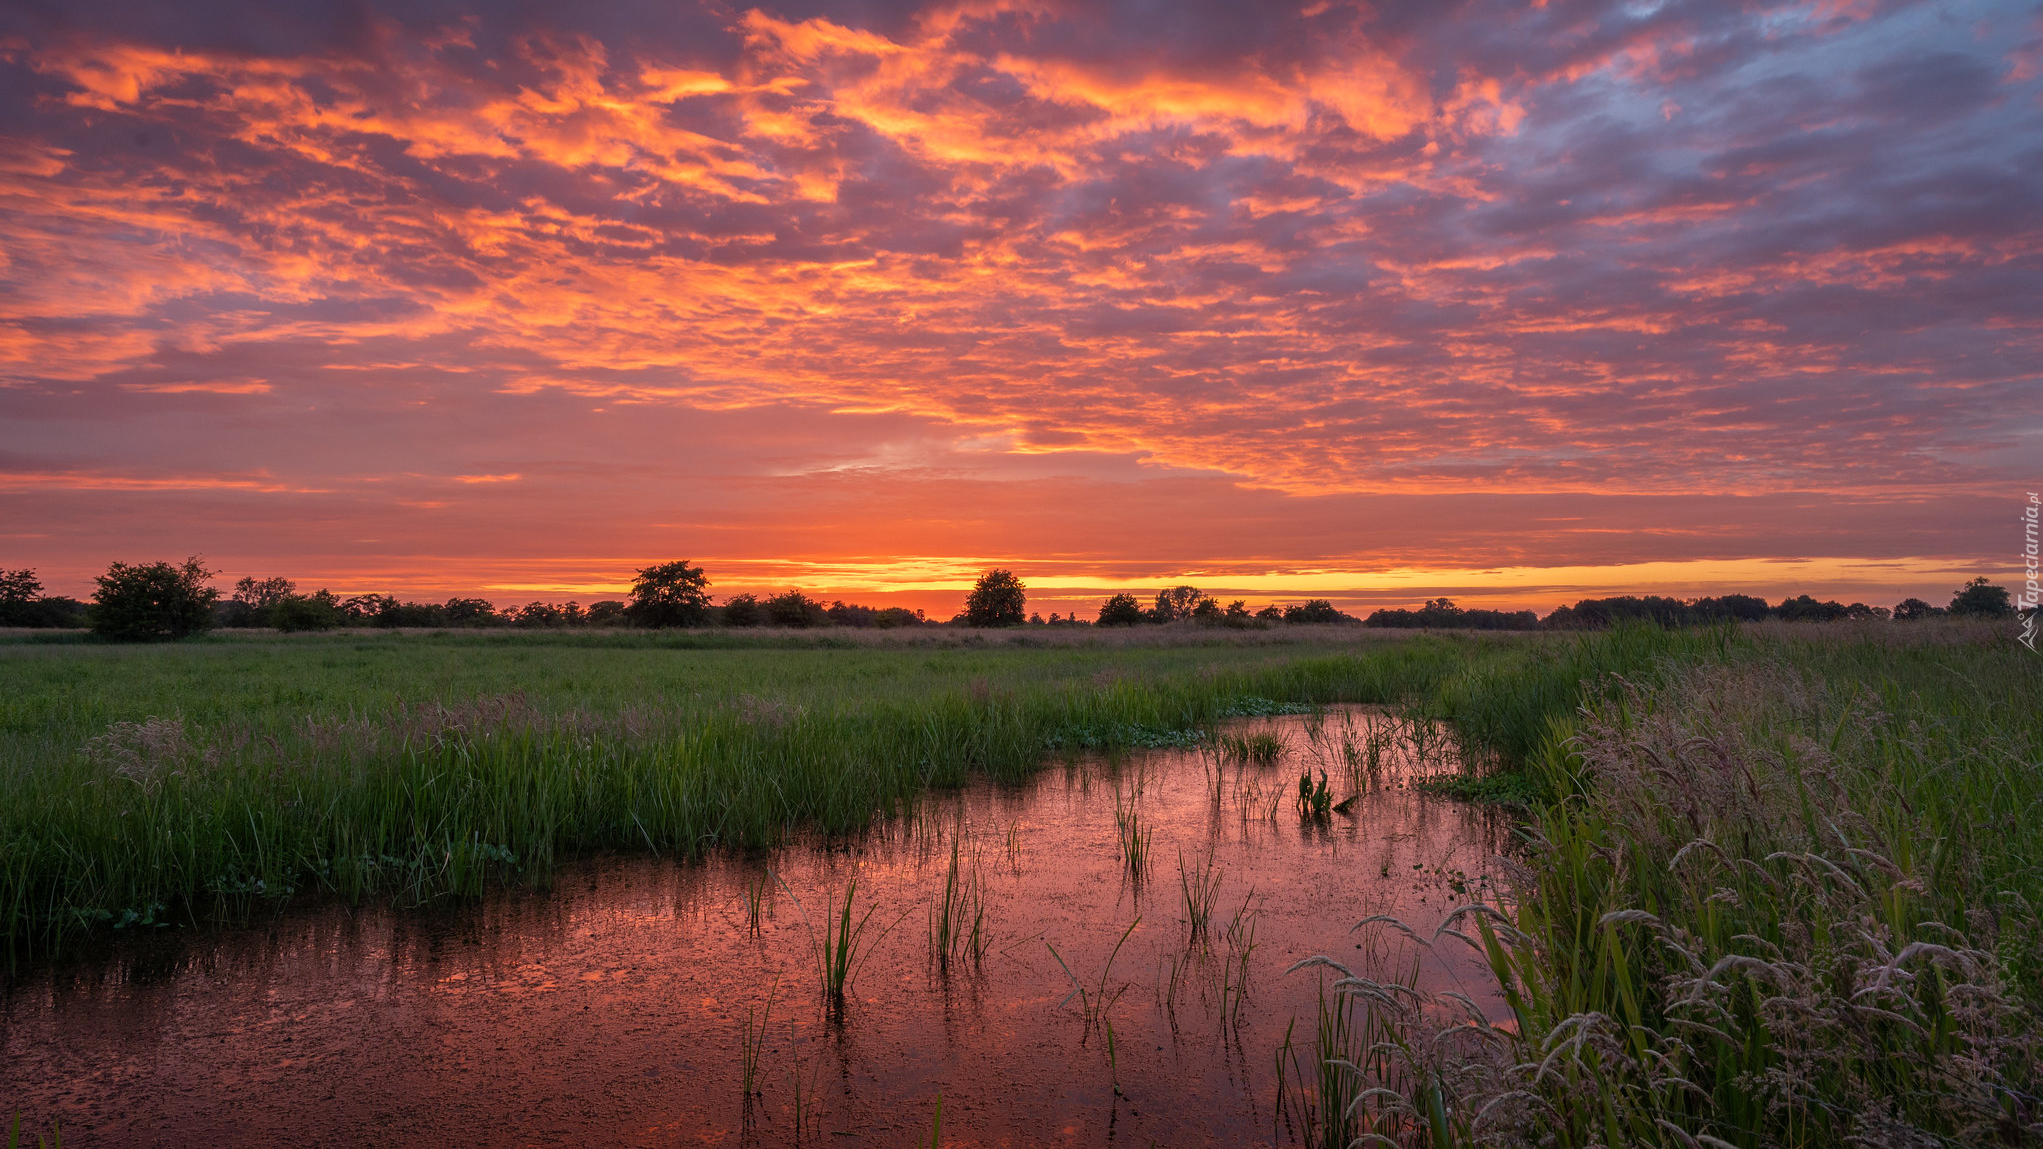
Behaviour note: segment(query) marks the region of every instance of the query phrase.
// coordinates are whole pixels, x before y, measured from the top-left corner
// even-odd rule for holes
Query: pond
[[[927,1144],[939,1110],[943,1144],[1286,1144],[1300,1139],[1311,1097],[1323,971],[1285,971],[1315,954],[1397,971],[1431,989],[1462,989],[1496,1020],[1506,1016],[1479,961],[1451,940],[1429,951],[1360,919],[1392,914],[1423,936],[1488,885],[1513,838],[1510,816],[1411,790],[1410,777],[1439,767],[1439,751],[1387,713],[1353,709],[1237,723],[1213,746],[1061,762],[1019,787],[982,786],[940,796],[858,838],[684,863],[649,857],[600,858],[561,869],[550,889],[508,888],[453,907],[299,907],[255,927],[165,930],[121,944],[111,956],[30,970],[0,1000],[0,1108],[59,1125],[68,1144],[300,1143]],[[849,896],[853,937],[841,1001],[829,993],[824,950],[834,950]],[[1324,770],[1333,811],[1300,811],[1299,775]]]

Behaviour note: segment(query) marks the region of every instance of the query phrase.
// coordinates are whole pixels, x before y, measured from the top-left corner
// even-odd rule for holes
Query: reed
[[[1107,1021],[1111,1009],[1125,993],[1128,987],[1125,983],[1109,992],[1108,985],[1113,967],[1120,951],[1142,920],[1138,915],[1126,928],[1113,948],[1095,984],[1090,988],[1078,978],[1053,945],[1045,940],[1046,947],[1072,982],[1074,989],[1058,1006],[1068,1005],[1074,998],[1078,1001],[1085,1034],[1089,1035]]]
[[[22,1120],[21,1113],[17,1110],[11,1119],[7,1144],[7,1149],[26,1149],[26,1143],[23,1139]],[[35,1142],[37,1149],[61,1149],[61,1126],[53,1120],[50,1134],[46,1137],[39,1134],[35,1135]]]
[[[1152,832],[1143,822],[1134,799],[1123,802],[1117,791],[1115,814],[1119,855],[1131,880],[1139,883],[1147,876]]]
[[[833,896],[826,901],[823,932],[819,940],[819,964],[824,1000],[829,1011],[841,1011],[845,1003],[847,990],[874,946],[891,927],[884,928],[875,936],[871,931],[872,919],[878,908],[875,904],[868,906],[862,915],[853,916],[857,882],[855,878],[847,882],[841,906],[837,905]]]
[[[941,971],[949,973],[954,964],[980,966],[992,940],[986,928],[983,886],[975,855],[967,857],[963,847],[964,830],[961,825],[952,836],[943,887],[929,910],[929,946],[931,957]]]
[[[749,1006],[741,1030],[741,1088],[744,1096],[750,1097],[758,1095],[758,1074],[767,1028],[775,998],[779,978],[776,974],[770,981],[763,1007],[758,1009],[756,1019],[754,1008]]]
[[[1188,866],[1182,850],[1178,856],[1181,898],[1188,930],[1188,944],[1201,944],[1207,939],[1209,923],[1216,903],[1223,872],[1215,866],[1211,852],[1197,866]]]

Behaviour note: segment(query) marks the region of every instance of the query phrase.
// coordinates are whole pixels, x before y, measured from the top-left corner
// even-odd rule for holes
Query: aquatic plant
[[[25,1149],[26,1143],[23,1138],[21,1113],[16,1109],[11,1121],[6,1149]],[[50,1134],[46,1137],[36,1134],[36,1149],[61,1149],[61,1125],[53,1119]]]
[[[1088,1035],[1101,1026],[1112,1007],[1125,993],[1128,986],[1124,983],[1108,993],[1108,984],[1113,966],[1120,951],[1142,920],[1138,915],[1125,929],[1112,949],[1096,983],[1089,989],[1076,975],[1053,944],[1045,940],[1046,947],[1073,984],[1073,991],[1059,1005],[1059,1009],[1077,999],[1084,1023],[1084,1032]]]
[[[884,928],[878,936],[870,936],[871,921],[878,908],[876,904],[868,906],[863,914],[854,918],[854,904],[857,882],[855,878],[847,882],[841,906],[837,906],[833,897],[826,901],[823,933],[819,941],[819,961],[824,1000],[831,1010],[843,1009],[847,988],[870,954],[872,947],[888,931]]]
[[[1115,813],[1119,854],[1131,879],[1139,883],[1147,874],[1152,831],[1145,826],[1133,799],[1123,802],[1117,792]]]
[[[929,909],[929,946],[932,959],[942,971],[949,972],[954,962],[980,964],[992,941],[986,929],[983,887],[975,857],[967,858],[963,852],[963,834],[962,827],[953,835],[942,890]]]
[[[1247,732],[1228,732],[1220,734],[1216,740],[1217,748],[1225,758],[1247,764],[1263,766],[1272,764],[1281,758],[1286,749],[1284,740],[1272,731],[1262,730]]]
[[[762,926],[762,913],[772,876],[763,870],[748,880],[742,896],[747,931],[750,936],[759,936]]]
[[[1331,810],[1334,803],[1327,785],[1327,778],[1324,771],[1320,771],[1316,784],[1311,771],[1305,771],[1299,777],[1297,803],[1300,814],[1310,818],[1324,818]]]
[[[1189,867],[1181,850],[1178,856],[1181,897],[1188,929],[1188,941],[1194,945],[1205,940],[1223,874],[1214,864],[1212,853],[1208,853],[1203,862],[1194,867]]]
[[[741,1090],[748,1098],[757,1094],[758,1071],[771,1012],[777,990],[779,978],[777,973],[769,983],[765,1000],[755,1019],[753,1007],[748,1006],[741,1031]]]

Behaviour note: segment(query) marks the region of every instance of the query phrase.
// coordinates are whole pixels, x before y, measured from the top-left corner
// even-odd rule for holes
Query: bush
[[[1025,585],[1011,572],[1004,569],[994,569],[981,576],[968,596],[964,616],[968,625],[979,627],[1003,627],[1024,625],[1026,618],[1026,604]]]
[[[1304,603],[1284,608],[1282,616],[1286,623],[1334,623],[1353,620],[1333,606],[1327,599],[1313,599]]]
[[[761,605],[756,596],[748,593],[731,596],[721,608],[721,620],[724,625],[730,627],[757,627],[763,623],[763,614]]]
[[[1893,611],[1893,618],[1898,621],[1914,621],[1943,615],[1946,611],[1919,598],[1910,597],[1897,604]]]
[[[324,589],[309,595],[288,595],[271,604],[266,611],[270,622],[276,629],[283,632],[324,631],[341,627],[347,620],[337,596]]]
[[[688,560],[679,560],[637,570],[629,603],[624,613],[635,625],[648,628],[697,626],[707,624],[710,606],[706,572],[691,565]]]
[[[181,565],[164,562],[132,565],[115,561],[98,579],[90,616],[93,631],[106,638],[122,641],[148,641],[183,638],[210,628],[219,591],[207,584],[216,572],[205,569],[195,555]]]
[[[768,625],[793,628],[810,628],[826,625],[828,620],[822,605],[795,588],[784,593],[769,598],[761,605]]]
[[[587,626],[596,627],[616,627],[624,624],[628,618],[628,607],[624,602],[616,600],[599,600],[588,607],[585,617]]]
[[[1145,621],[1145,612],[1137,599],[1132,594],[1123,593],[1112,596],[1103,602],[1095,625],[1105,626],[1134,625]]]

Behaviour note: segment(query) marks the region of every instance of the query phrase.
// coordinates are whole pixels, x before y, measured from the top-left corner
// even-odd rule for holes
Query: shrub
[[[1898,621],[1913,621],[1943,615],[1946,611],[1919,598],[1909,597],[1898,604],[1893,611],[1893,618]]]
[[[1138,600],[1132,594],[1123,593],[1112,596],[1103,602],[1095,625],[1105,626],[1134,625],[1145,621],[1145,613]]]
[[[90,618],[94,632],[104,637],[122,641],[147,641],[182,638],[208,629],[212,624],[212,608],[220,592],[207,584],[216,572],[205,569],[195,555],[180,565],[164,562],[145,564],[114,563],[99,577]]]
[[[796,589],[791,589],[785,593],[767,598],[761,606],[768,625],[795,628],[810,628],[825,625],[828,620],[822,605]]]
[[[346,620],[339,598],[328,590],[322,589],[310,595],[288,595],[272,603],[265,612],[271,625],[283,632],[322,631],[334,629],[343,625]]]
[[[1284,608],[1282,615],[1284,621],[1288,623],[1333,623],[1352,620],[1346,615],[1333,607],[1329,600],[1313,599],[1303,603]]]
[[[688,560],[678,560],[637,570],[631,593],[631,602],[625,609],[626,616],[637,626],[651,628],[697,626],[707,623],[710,604],[706,572],[691,565]]]
[[[721,609],[720,617],[723,625],[731,627],[757,627],[763,623],[763,614],[760,602],[755,595],[747,593],[730,596]]]
[[[981,576],[966,600],[965,619],[968,625],[979,627],[1002,627],[1023,625],[1026,620],[1026,605],[1025,586],[1011,571],[995,568]]]

